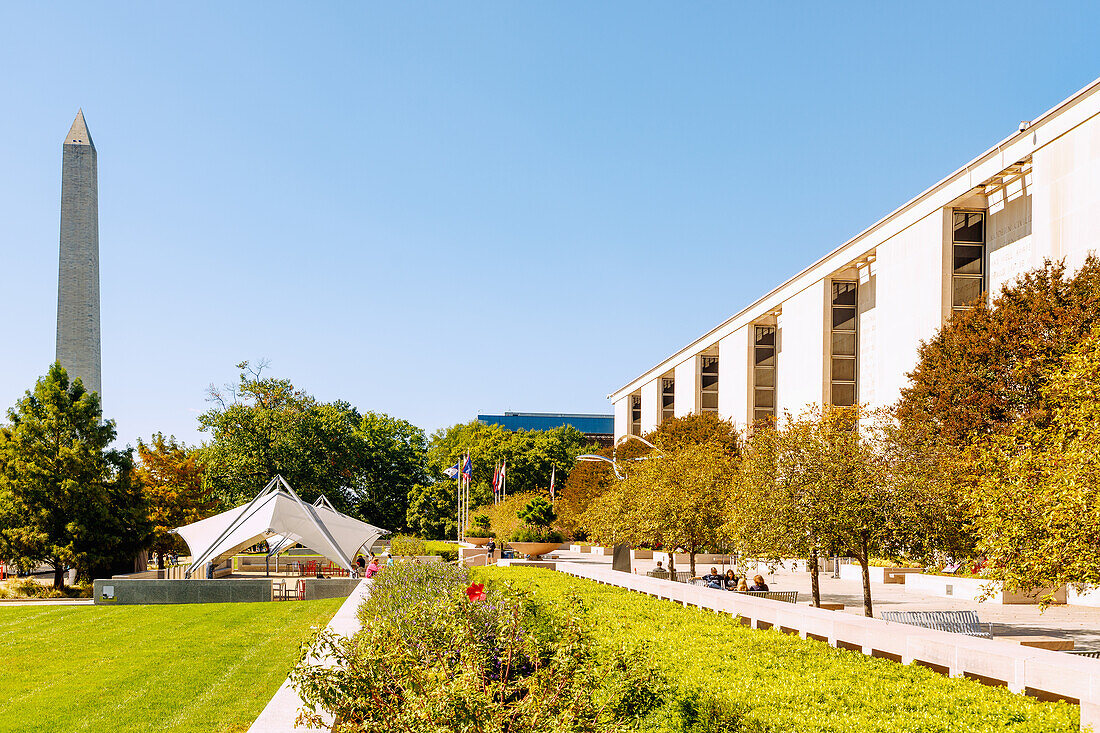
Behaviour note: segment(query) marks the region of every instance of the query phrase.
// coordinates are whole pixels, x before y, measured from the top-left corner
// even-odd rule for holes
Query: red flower
[[[484,585],[480,584],[471,584],[466,590],[466,595],[470,601],[481,601],[485,599]]]

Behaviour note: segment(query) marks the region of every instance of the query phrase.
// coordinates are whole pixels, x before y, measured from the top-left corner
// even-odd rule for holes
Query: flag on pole
[[[551,502],[553,502],[555,498],[555,477],[556,465],[552,469],[552,474],[550,484],[550,490],[549,488]]]
[[[459,473],[461,469],[461,460],[453,466],[448,468],[444,469],[444,473],[448,478],[452,478],[456,477]]]
[[[506,496],[506,460],[503,460],[501,466],[499,483],[500,481],[500,494],[502,501]]]
[[[471,481],[472,475],[472,465],[471,460],[468,454],[467,455],[464,464],[462,468],[462,473],[463,477],[467,484]]]
[[[499,463],[494,466],[494,472],[492,482],[492,489],[494,502],[499,501],[500,464]]]

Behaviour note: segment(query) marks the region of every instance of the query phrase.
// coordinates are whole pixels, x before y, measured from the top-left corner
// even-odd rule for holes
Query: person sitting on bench
[[[722,576],[717,573],[717,569],[715,567],[711,567],[709,573],[701,578],[705,587],[716,589],[722,589],[723,580]]]
[[[765,592],[769,591],[769,588],[762,576],[758,574],[754,576],[752,585],[748,589],[749,591],[756,592]]]

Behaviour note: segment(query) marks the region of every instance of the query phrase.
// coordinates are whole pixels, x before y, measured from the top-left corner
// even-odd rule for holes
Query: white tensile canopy
[[[250,503],[173,530],[185,540],[193,555],[191,571],[208,562],[219,562],[254,544],[269,538],[279,546],[288,548],[291,543],[299,543],[318,552],[350,572],[354,556],[364,544],[371,544],[387,531],[340,513],[326,500],[311,505],[303,502],[282,477],[277,474]]]

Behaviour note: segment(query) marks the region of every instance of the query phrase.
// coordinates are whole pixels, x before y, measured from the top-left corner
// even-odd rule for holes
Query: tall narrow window
[[[853,406],[857,401],[857,288],[857,282],[832,281],[831,318],[831,404],[839,406]]]
[[[952,274],[952,310],[964,310],[973,306],[974,302],[980,298],[985,290],[985,271],[984,267],[985,241],[985,216],[983,212],[961,211],[953,211],[952,240],[953,267]]]
[[[776,380],[776,328],[769,326],[754,326],[753,358],[753,420],[774,419],[776,408],[775,390]]]
[[[641,397],[638,395],[632,395],[630,405],[631,414],[630,415],[630,434],[641,437],[641,416],[642,412],[641,405]]]
[[[718,412],[718,392],[719,370],[718,357],[714,356],[702,356],[701,360],[700,379],[700,412]]]
[[[661,399],[661,420],[662,422],[675,416],[675,378],[665,377],[662,378]]]

